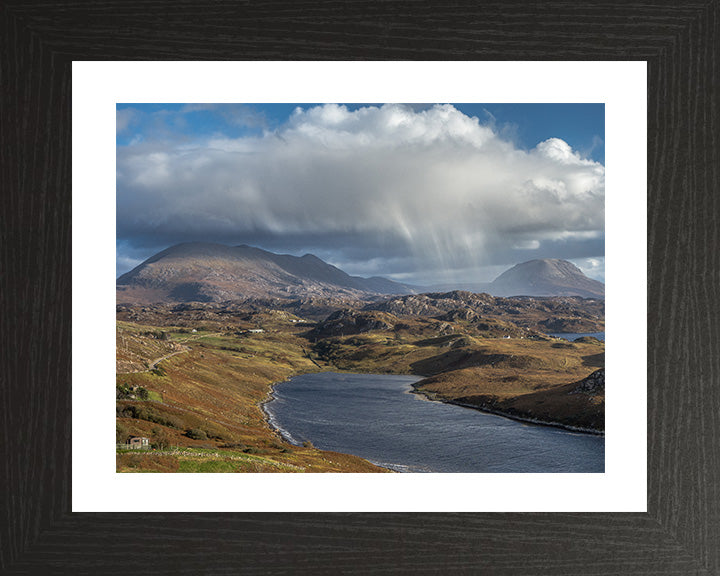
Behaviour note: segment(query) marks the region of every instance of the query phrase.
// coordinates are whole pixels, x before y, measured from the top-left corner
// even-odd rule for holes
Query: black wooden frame
[[[720,350],[720,257],[717,218],[720,187],[720,0],[669,2],[663,0],[503,1],[291,1],[108,0],[104,2],[6,0],[0,7],[0,419],[0,571],[4,574],[351,574],[404,573],[568,575],[587,574],[720,575]],[[648,64],[648,513],[627,514],[71,514],[71,61],[87,60],[208,59],[646,60]]]

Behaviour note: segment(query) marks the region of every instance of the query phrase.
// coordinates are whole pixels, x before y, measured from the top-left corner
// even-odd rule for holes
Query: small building
[[[145,449],[149,448],[149,439],[145,437],[131,437],[128,442],[128,446],[132,449]]]

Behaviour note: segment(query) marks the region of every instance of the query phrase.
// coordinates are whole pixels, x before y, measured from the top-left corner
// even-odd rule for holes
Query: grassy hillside
[[[359,458],[286,443],[268,426],[260,404],[268,398],[272,384],[297,374],[327,370],[372,373],[416,374],[427,377],[415,385],[418,391],[433,398],[524,418],[602,431],[604,419],[604,387],[589,394],[573,392],[573,385],[604,366],[604,343],[589,338],[571,344],[503,319],[475,317],[454,312],[441,318],[405,315],[400,317],[384,312],[344,312],[316,325],[286,311],[193,305],[182,308],[123,309],[117,328],[117,443],[125,443],[130,436],[149,437],[153,451],[117,451],[117,471],[280,472],[378,472],[383,470]]]
[[[193,334],[165,327],[169,342],[185,346],[188,350],[163,360],[154,371],[117,374],[116,389],[124,391],[148,390],[150,398],[146,400],[120,393],[117,402],[117,441],[123,443],[130,436],[146,436],[158,450],[150,452],[118,450],[117,463],[118,471],[169,471],[362,472],[383,470],[357,457],[290,445],[284,442],[267,426],[260,404],[267,398],[272,383],[286,379],[291,375],[319,369],[304,353],[301,340],[292,331],[242,335],[199,331]],[[165,351],[148,332],[147,327],[125,323],[119,327],[136,356],[148,364],[155,355]],[[123,366],[129,351],[118,347],[118,367]],[[182,447],[180,453],[171,449],[176,446]]]
[[[417,383],[414,388],[430,397],[533,421],[559,424],[575,428],[596,431],[604,431],[604,390],[592,393],[575,393],[576,384],[604,366],[604,343],[593,339],[580,343],[570,343],[562,341],[538,342],[503,340],[491,346],[482,346],[475,352],[466,352],[458,359],[447,355],[431,359],[430,363],[436,371],[435,375]]]
[[[566,394],[564,387],[585,378],[604,365],[604,343],[594,339],[574,343],[552,338],[537,340],[521,337],[483,338],[462,333],[430,337],[409,332],[391,333],[374,333],[324,340],[314,346],[319,358],[339,369],[356,372],[414,374],[428,377],[414,385],[416,390],[434,399],[462,404],[508,415],[599,431],[604,430],[604,393],[592,397]]]

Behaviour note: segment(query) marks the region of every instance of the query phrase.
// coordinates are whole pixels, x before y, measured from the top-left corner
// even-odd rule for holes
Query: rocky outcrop
[[[321,338],[335,336],[344,336],[368,332],[378,330],[392,330],[397,322],[397,318],[389,314],[375,311],[361,311],[350,309],[343,309],[332,314],[325,320],[319,323],[312,332],[315,337]]]
[[[438,317],[439,320],[443,320],[448,322],[467,321],[475,320],[478,316],[478,314],[472,310],[467,308],[462,309],[455,309],[448,312]]]
[[[604,395],[605,392],[604,387],[604,369],[599,369],[580,381],[575,383],[575,387],[568,394],[584,394],[592,396]]]
[[[499,322],[530,330],[544,333],[567,332],[604,332],[604,299],[590,299],[574,296],[552,297],[496,297],[483,293],[477,294],[464,291],[454,291],[444,293],[431,293],[396,296],[366,304],[363,309],[387,312],[399,317],[430,317],[447,322],[467,322],[473,324],[476,329],[486,331],[497,327]]]

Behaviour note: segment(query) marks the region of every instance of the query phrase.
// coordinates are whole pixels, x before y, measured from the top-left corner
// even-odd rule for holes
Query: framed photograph
[[[13,3],[2,11],[3,77],[14,79],[1,94],[3,185],[9,192],[2,223],[4,232],[2,310],[9,328],[2,348],[3,480],[0,568],[4,573],[313,573],[434,573],[438,571],[551,574],[710,574],[718,572],[716,475],[717,426],[713,387],[717,356],[713,347],[717,306],[712,281],[718,268],[707,249],[714,244],[718,105],[712,41],[719,31],[717,2],[666,8],[655,5],[567,7],[518,5],[512,14],[500,5],[426,13],[432,6],[349,5],[340,13],[325,5],[298,7],[180,7],[170,14],[154,5],[133,13],[105,5],[93,10],[65,4],[37,7]],[[404,114],[415,129],[418,114],[444,114],[470,124],[469,138],[482,123],[467,104],[604,104],[606,162],[554,140],[535,154],[584,161],[572,169],[602,165],[606,221],[602,223],[608,310],[608,388],[603,470],[402,474],[251,474],[159,473],[118,473],[118,449],[105,448],[119,432],[111,413],[144,400],[177,402],[170,392],[117,378],[115,397],[105,368],[116,366],[116,253],[130,263],[144,231],[122,215],[141,211],[154,223],[173,220],[185,234],[214,222],[221,229],[222,202],[212,208],[220,187],[209,191],[205,224],[186,215],[199,210],[190,197],[158,205],[116,203],[115,186],[130,181],[158,190],[196,178],[206,159],[186,154],[172,166],[170,153],[147,146],[117,152],[118,127],[148,117],[155,127],[168,128],[151,113],[161,110],[188,124],[190,110],[271,114],[269,104],[292,104],[306,135],[333,116]],[[243,464],[271,455],[198,421],[181,427],[190,448],[227,442]],[[162,348],[168,343],[192,348],[203,324],[165,328],[159,321],[139,336],[129,327],[119,338],[154,338],[160,359],[186,350]],[[380,263],[363,275],[333,234],[322,255],[365,278],[379,272],[403,277]],[[281,198],[267,215],[266,228],[299,230],[296,207]],[[405,335],[445,342],[450,334],[424,334],[443,327],[422,319],[382,346],[405,346]],[[228,328],[236,337],[270,341],[269,326],[253,318]],[[160,442],[169,419],[150,429],[129,430],[122,442]],[[523,176],[519,163],[512,176],[555,196],[568,190],[559,177],[543,184]],[[506,347],[535,333],[489,334],[501,326],[495,317],[483,335]],[[123,342],[129,374],[163,369],[152,361],[133,372],[133,347]],[[451,204],[435,205],[430,195],[422,202],[437,219],[445,207],[466,233]],[[270,350],[250,344],[229,352],[244,361]],[[307,327],[333,332],[341,347],[349,335],[330,321]],[[516,250],[540,250],[541,240],[517,236]],[[452,178],[428,160],[433,169],[416,182],[417,194],[430,177]],[[306,320],[296,311],[285,315],[284,335]],[[157,170],[143,170],[143,162],[164,164],[172,178],[159,182]],[[298,439],[296,456],[315,458],[316,448]],[[328,179],[320,156],[308,156],[314,172]],[[321,364],[323,343],[300,360]],[[311,194],[306,208],[331,209]],[[391,312],[369,308],[365,312],[387,321]],[[292,133],[278,128],[274,135],[292,145]],[[213,147],[249,145],[240,137]],[[453,157],[453,176],[460,180],[463,166]],[[223,170],[214,157],[207,179]],[[404,224],[407,234],[418,237],[414,222]],[[223,333],[208,341],[227,348]],[[138,123],[131,137],[148,138]],[[371,246],[356,234],[351,246]],[[573,347],[600,346],[586,339]],[[265,175],[272,162],[254,167]],[[401,168],[401,157],[386,155]]]
[[[75,347],[91,350],[91,359],[74,373],[75,438],[74,511],[320,511],[339,512],[458,511],[645,511],[645,423],[635,407],[645,405],[644,366],[645,281],[636,264],[645,261],[645,227],[623,233],[645,218],[645,190],[646,63],[440,62],[129,63],[75,62],[74,154],[95,167],[74,177],[74,262],[98,260],[117,249],[117,281],[97,286],[80,268],[74,277],[75,295],[87,305],[74,310]],[[217,475],[171,474],[161,495],[143,487],[149,476],[138,472],[260,472],[233,479]],[[635,383],[609,392],[605,417],[605,302],[611,335],[606,370]],[[117,351],[117,392],[96,386],[95,373],[113,370],[105,361]],[[622,292],[585,275],[573,262],[601,278],[637,277]],[[270,489],[275,498],[249,501],[233,497],[241,484],[244,490]],[[115,147],[93,143],[94,132],[119,126]],[[80,454],[111,446],[118,430],[117,447],[89,464]],[[190,502],[178,498],[187,482],[205,485]],[[605,197],[605,141],[614,168]],[[400,478],[358,475],[383,469],[406,473]],[[112,496],[133,486],[137,495],[124,503]],[[518,496],[529,480],[543,496]],[[85,215],[99,188],[117,192],[107,194]],[[447,492],[442,503],[422,498],[428,492]],[[613,330],[625,322],[641,327],[638,332]],[[542,136],[519,137],[543,123]],[[478,481],[489,491],[468,497]],[[81,431],[98,430],[90,440]]]

